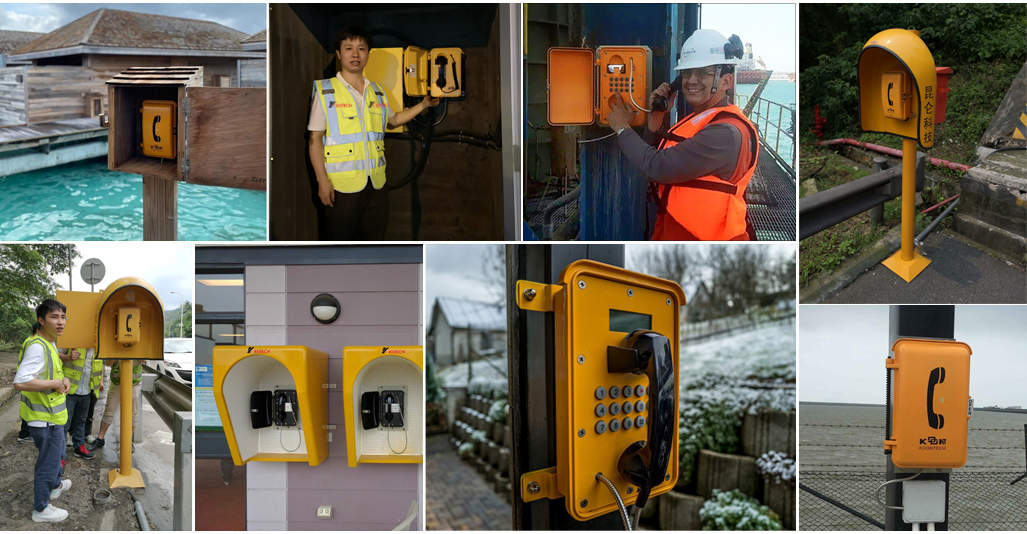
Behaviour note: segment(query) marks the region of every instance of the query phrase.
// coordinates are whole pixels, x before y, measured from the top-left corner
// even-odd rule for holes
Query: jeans
[[[65,434],[63,425],[51,425],[44,427],[29,426],[29,431],[39,452],[34,469],[34,510],[41,512],[48,506],[51,491],[60,487],[62,483],[59,475],[61,455],[65,448]]]
[[[87,414],[84,435],[93,435],[93,421],[96,405],[98,401],[97,391],[91,391],[89,396],[90,400]]]
[[[85,443],[85,427],[91,395],[66,395],[66,404],[68,415],[68,420],[65,426],[65,431],[71,435],[73,448],[77,448]]]

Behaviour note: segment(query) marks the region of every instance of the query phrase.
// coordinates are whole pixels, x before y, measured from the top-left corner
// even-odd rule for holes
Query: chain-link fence
[[[801,471],[799,479],[801,488],[799,521],[801,530],[881,530],[885,519],[884,509],[876,500],[874,495],[877,487],[886,481],[883,469],[877,472],[857,471]],[[996,530],[1019,531],[1027,530],[1027,479],[1011,484],[1024,474],[1014,471],[954,471],[950,478],[949,530]]]

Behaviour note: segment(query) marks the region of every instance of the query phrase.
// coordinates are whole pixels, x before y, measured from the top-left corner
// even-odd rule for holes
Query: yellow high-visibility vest
[[[362,191],[369,180],[376,191],[384,187],[386,180],[386,162],[384,154],[384,136],[388,118],[388,103],[383,89],[374,81],[364,85],[364,106],[358,108],[351,93],[337,77],[314,82],[314,90],[324,113],[327,128],[323,139],[326,173],[335,189],[346,194]]]
[[[89,349],[80,348],[70,350],[78,350],[82,356],[77,360],[70,360],[62,364],[64,376],[68,378],[71,384],[68,394],[74,394],[81,385],[82,379],[84,375],[84,368]],[[95,353],[91,363],[91,372],[89,384],[89,390],[98,390],[103,376],[103,364],[102,359],[95,357]]]
[[[26,421],[43,421],[57,425],[63,425],[67,423],[66,395],[52,390],[43,391],[25,391],[21,393],[21,403],[19,409],[19,416]],[[53,345],[37,334],[35,334],[24,340],[18,360],[20,366],[26,349],[33,344],[40,344],[44,351],[45,368],[37,377],[44,380],[63,380],[62,363]]]

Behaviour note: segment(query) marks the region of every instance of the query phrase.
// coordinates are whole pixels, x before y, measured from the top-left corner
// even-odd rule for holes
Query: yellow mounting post
[[[134,362],[130,360],[122,360],[120,364],[121,368],[120,398],[121,396],[120,461],[119,469],[110,470],[108,476],[110,488],[124,487],[141,488],[145,487],[140,470],[132,468],[132,452],[133,388],[130,371]]]
[[[917,143],[926,150],[934,146],[934,121],[937,76],[933,57],[917,30],[887,29],[873,36],[863,47],[858,62],[858,73],[860,124],[863,131],[895,134],[903,138],[901,249],[882,263],[909,283],[930,264],[930,260],[914,252],[914,239]]]

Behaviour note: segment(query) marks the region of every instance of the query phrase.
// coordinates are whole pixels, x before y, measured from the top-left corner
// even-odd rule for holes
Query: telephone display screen
[[[629,333],[639,329],[650,330],[652,323],[652,316],[650,315],[611,309],[609,309],[609,328],[611,331]]]

